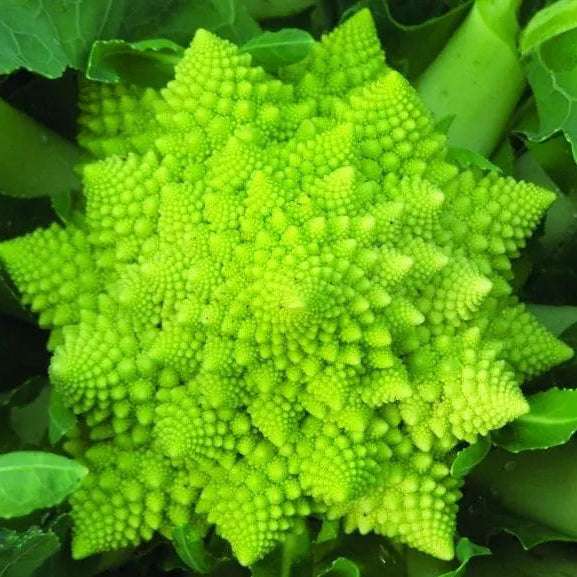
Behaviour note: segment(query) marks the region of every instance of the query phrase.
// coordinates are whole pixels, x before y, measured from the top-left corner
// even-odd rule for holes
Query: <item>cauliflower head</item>
[[[82,87],[80,142],[93,157],[83,168],[85,205],[66,226],[58,224],[0,244],[0,258],[40,325],[50,330],[50,383],[79,419],[64,448],[87,465],[91,473],[71,500],[74,523],[73,553],[76,558],[135,544],[188,523],[214,525],[243,565],[253,564],[308,518],[342,519],[345,531],[375,532],[443,559],[451,559],[460,482],[449,473],[457,447],[504,425],[529,410],[519,384],[571,356],[571,350],[549,333],[511,293],[512,262],[554,198],[553,193],[529,183],[457,167],[446,160],[447,143],[407,80],[386,65],[369,11],[362,10],[316,44],[308,58],[273,75],[251,64],[251,56],[207,31],[199,29],[165,89],[90,84]]]

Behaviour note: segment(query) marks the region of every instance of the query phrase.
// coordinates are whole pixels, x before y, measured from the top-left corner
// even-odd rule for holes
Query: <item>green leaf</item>
[[[52,78],[60,76],[67,67],[82,69],[85,64],[91,44],[98,38],[112,38],[117,33],[121,18],[124,2],[116,0],[68,0],[64,1],[46,0],[3,0],[0,4],[0,74],[7,74],[19,68],[25,68],[33,72]]]
[[[74,169],[80,158],[80,151],[76,146],[0,99],[0,151],[0,193],[19,198],[27,198],[47,196],[80,189],[80,180]]]
[[[469,149],[456,147],[449,147],[447,155],[447,160],[464,167],[477,167],[483,170],[493,171],[501,174],[501,168],[489,160],[481,154],[475,151]]]
[[[577,28],[573,28],[560,35],[550,39],[538,48],[526,59],[524,64],[527,77],[535,96],[539,117],[539,126],[537,131],[526,130],[524,134],[530,139],[540,142],[550,137],[557,132],[562,132],[570,143],[572,148],[573,159],[577,159]]]
[[[511,538],[497,543],[492,556],[475,560],[467,570],[466,577],[574,577],[577,573],[577,559],[573,546],[566,543],[552,543],[541,546],[533,551],[523,551]]]
[[[539,305],[532,304],[528,306],[533,315],[557,337],[558,337],[570,327],[577,322],[577,307],[573,306],[561,306]]]
[[[486,436],[480,438],[474,443],[458,452],[456,457],[451,466],[451,475],[454,477],[463,477],[466,475],[486,457],[491,447],[491,436]]]
[[[151,38],[166,38],[183,46],[188,45],[195,31],[199,28],[204,28],[240,45],[261,33],[261,29],[249,13],[243,0],[170,0],[132,0],[127,4],[120,37],[128,41],[147,40]]]
[[[75,425],[76,421],[75,417],[71,410],[65,405],[60,395],[53,389],[50,392],[50,396],[48,408],[48,430],[50,443],[55,444]]]
[[[35,570],[41,566],[43,562],[60,549],[60,542],[57,536],[52,532],[45,532],[33,526],[22,533],[5,529],[0,529],[0,577],[28,577],[33,574]]]
[[[33,401],[23,406],[16,406],[11,409],[10,416],[10,423],[13,429],[23,443],[36,446],[40,445],[46,433],[48,425],[48,402],[50,392],[48,386],[45,385]]]
[[[577,540],[577,493],[574,488],[577,484],[577,440],[573,439],[566,444],[548,449],[514,454],[501,449],[496,449],[467,477],[470,490],[481,491],[500,506],[497,513],[504,515],[512,515],[524,521],[529,521],[545,527],[547,532],[539,536],[536,528],[538,540],[548,538],[552,533],[561,534],[567,539]],[[485,516],[483,513],[472,519],[473,527],[484,520]],[[489,519],[489,533],[494,533],[493,527],[500,525]],[[472,507],[477,506],[473,500]],[[507,521],[501,525],[507,526]]]
[[[444,573],[440,577],[461,577],[465,575],[466,569],[469,562],[472,558],[480,556],[487,556],[492,554],[491,550],[485,547],[476,544],[472,542],[467,538],[460,538],[456,546],[456,556],[460,564],[457,569]]]
[[[64,192],[55,194],[50,196],[51,205],[53,210],[63,223],[69,223],[72,211],[73,206],[72,197],[72,191],[66,191]]]
[[[331,541],[337,538],[340,532],[340,520],[332,520],[324,519],[322,523],[321,529],[318,534],[315,540],[315,543],[322,543],[327,541]]]
[[[361,573],[358,565],[349,559],[344,557],[340,557],[333,561],[330,567],[318,573],[318,577],[360,577]]]
[[[93,44],[87,65],[86,76],[90,79],[103,82],[117,83],[121,82],[159,88],[163,87],[174,75],[174,68],[181,58],[184,51],[181,46],[169,40],[163,39],[154,39],[145,41],[129,43],[121,40],[97,41]]]
[[[203,535],[199,530],[187,524],[177,527],[173,532],[172,537],[175,549],[179,556],[186,565],[195,571],[204,574],[211,572],[219,563],[219,559],[210,554],[204,546]]]
[[[315,41],[313,37],[307,32],[303,30],[291,28],[286,28],[277,32],[266,32],[250,40],[242,46],[242,52],[250,53],[253,57],[254,63],[259,65],[270,71],[278,70],[280,67],[289,65],[305,59],[308,55]]]
[[[50,507],[58,504],[78,488],[88,471],[82,464],[59,455],[43,452],[27,451],[7,453],[0,456],[0,517],[7,518],[25,515],[37,509]]]
[[[567,441],[577,429],[577,389],[552,389],[529,396],[530,412],[520,417],[502,429],[494,433],[493,439],[496,444],[514,453],[527,450],[544,449],[566,443]]]
[[[526,55],[533,51],[546,41],[571,29],[577,27],[577,3],[573,0],[558,0],[554,3],[538,11],[526,26],[520,35],[519,44],[519,48],[522,55]]]
[[[283,18],[297,14],[314,5],[316,0],[243,0],[250,14],[255,18],[260,20],[264,19]]]
[[[513,515],[503,514],[488,517],[491,524],[491,533],[496,534],[500,532],[504,532],[515,536],[524,549],[529,550],[543,543],[555,541],[574,541],[574,538],[552,528],[537,522]]]

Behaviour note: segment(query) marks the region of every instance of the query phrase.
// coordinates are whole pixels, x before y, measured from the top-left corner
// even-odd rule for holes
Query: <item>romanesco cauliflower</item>
[[[161,90],[91,84],[83,88],[80,143],[96,158],[82,169],[86,206],[68,225],[58,225],[0,244],[0,258],[42,327],[51,329],[51,383],[80,419],[65,448],[88,465],[91,473],[71,501],[74,523],[73,553],[76,558],[149,540],[156,530],[169,536],[175,527],[201,519],[229,541],[241,564],[253,564],[311,516],[343,520],[346,531],[377,532],[443,559],[451,559],[460,482],[448,473],[457,446],[504,425],[529,409],[519,383],[570,357],[572,351],[546,331],[511,294],[511,263],[555,196],[529,183],[458,168],[445,160],[446,144],[409,82],[386,65],[369,11],[363,10],[316,44],[309,58],[272,76],[251,65],[251,56],[206,31],[199,30],[167,86]]]

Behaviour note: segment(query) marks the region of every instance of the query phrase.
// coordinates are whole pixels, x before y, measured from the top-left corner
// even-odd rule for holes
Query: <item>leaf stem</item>
[[[521,0],[477,0],[467,17],[435,60],[417,81],[417,88],[423,100],[437,118],[455,116],[448,132],[449,145],[473,150],[487,156],[492,152],[501,138],[525,85],[525,77],[520,65],[516,46],[519,30],[516,15]]]
[[[79,189],[80,187],[79,179],[73,168],[79,162],[80,152],[75,146],[59,135],[51,131],[4,101],[0,100],[0,170],[0,192],[11,196],[28,198],[51,195]]]

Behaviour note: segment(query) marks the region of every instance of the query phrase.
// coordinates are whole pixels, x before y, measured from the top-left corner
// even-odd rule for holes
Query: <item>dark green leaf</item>
[[[184,0],[133,0],[127,5],[120,37],[128,41],[145,40],[152,38],[166,38],[183,46],[188,45],[195,31],[199,28],[204,28],[240,45],[244,43],[261,32],[260,28],[248,11],[243,0]]]
[[[0,456],[0,517],[7,518],[25,515],[37,509],[51,507],[59,503],[78,488],[88,471],[82,464],[58,455],[43,452],[27,451],[7,453]]]
[[[472,3],[472,0],[456,3],[452,9],[443,14],[427,20],[419,24],[409,25],[400,24],[391,13],[389,0],[363,0],[354,6],[353,10],[368,6],[373,13],[384,48],[388,63],[399,70],[411,79],[415,78],[424,71],[440,51],[465,16]]]
[[[23,443],[37,446],[40,445],[46,433],[48,425],[48,410],[49,390],[48,386],[44,386],[33,401],[23,406],[16,406],[11,409],[10,418],[10,422],[13,429]]]
[[[529,308],[535,317],[556,336],[559,337],[566,330],[577,322],[577,306],[562,306],[536,305],[532,304]]]
[[[466,475],[486,457],[491,447],[491,436],[486,436],[480,438],[474,443],[458,452],[456,457],[451,466],[451,475],[455,477],[462,477]]]
[[[203,574],[211,572],[219,563],[219,559],[210,554],[205,547],[203,539],[203,534],[198,530],[190,525],[181,525],[174,530],[172,537],[175,549],[182,560],[187,566],[198,572]]]
[[[28,577],[60,548],[60,542],[57,536],[52,532],[44,532],[37,528],[32,527],[21,533],[5,529],[0,529],[0,577]]]
[[[496,449],[468,476],[468,484],[477,491],[481,490],[493,499],[499,506],[498,510],[494,507],[498,515],[511,515],[521,520],[521,525],[527,521],[543,526],[545,532],[539,536],[539,528],[531,529],[538,534],[531,539],[544,540],[553,534],[562,534],[565,539],[577,540],[577,517],[574,512],[577,508],[577,493],[575,489],[577,482],[577,440],[571,440],[566,444],[548,449],[513,454],[504,450]],[[489,533],[494,533],[493,527],[510,526],[512,533],[520,524],[490,520]],[[485,518],[481,515],[471,522],[473,527]]]
[[[90,54],[86,74],[89,79],[114,83],[121,82],[159,88],[164,86],[174,75],[174,67],[182,57],[183,51],[182,47],[169,40],[163,39],[155,39],[130,43],[121,40],[95,41]]]
[[[562,390],[554,388],[529,397],[530,412],[518,418],[503,429],[496,431],[493,438],[496,444],[514,453],[527,450],[544,449],[565,443],[577,429],[577,390],[571,389]]]
[[[361,573],[357,564],[347,558],[339,557],[332,563],[330,567],[318,573],[318,577],[360,577]]]
[[[52,78],[60,76],[67,66],[82,69],[85,64],[91,44],[98,38],[111,38],[117,33],[125,2],[114,0],[28,0],[24,3],[20,0],[3,0],[0,4],[0,74],[9,73],[19,68],[26,68],[31,71]]]
[[[315,4],[315,0],[244,0],[247,9],[254,18],[259,19],[284,18],[299,13]]]
[[[49,441],[53,444],[59,441],[75,424],[75,417],[71,410],[65,405],[60,395],[53,389],[50,392],[50,397],[48,409],[48,421]]]
[[[288,28],[275,32],[266,32],[250,40],[242,46],[242,51],[250,53],[253,57],[254,63],[262,66],[268,70],[274,71],[283,66],[293,64],[307,57],[314,43],[314,38],[306,31],[297,29]]]
[[[502,539],[495,547],[493,556],[476,559],[467,570],[466,577],[574,577],[577,573],[577,556],[574,546],[565,543],[552,543],[541,546],[532,551],[524,551],[511,539]]]
[[[444,573],[439,577],[460,577],[464,576],[469,562],[473,557],[491,555],[491,550],[485,547],[477,545],[469,540],[468,538],[460,538],[456,546],[456,556],[460,564],[458,568],[449,572]]]
[[[464,167],[477,167],[484,170],[494,171],[500,173],[501,169],[485,157],[479,153],[468,149],[456,147],[450,147],[447,154],[447,160]]]
[[[523,548],[528,550],[540,544],[553,541],[574,541],[575,539],[561,532],[540,523],[512,515],[499,515],[491,516],[490,521],[492,525],[492,533],[505,532],[510,534],[517,538]]]
[[[0,151],[0,193],[20,198],[48,196],[80,189],[80,182],[74,168],[79,161],[80,153],[77,147],[0,99]]]
[[[70,219],[72,208],[72,195],[71,191],[66,191],[61,193],[55,194],[50,197],[52,207],[57,216],[63,221],[61,222],[68,223]]]

